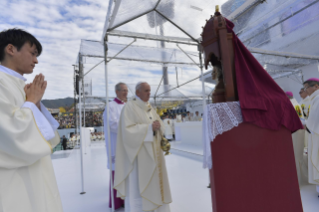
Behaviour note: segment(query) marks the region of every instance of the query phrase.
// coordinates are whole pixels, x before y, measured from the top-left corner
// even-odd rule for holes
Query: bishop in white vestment
[[[60,141],[60,137],[57,131],[59,124],[40,101],[46,88],[46,82],[43,75],[37,75],[32,84],[25,85],[26,80],[22,75],[32,73],[34,67],[37,62],[37,56],[40,55],[42,49],[41,45],[31,34],[19,29],[11,29],[6,31],[0,32],[0,46],[5,48],[0,50],[0,96],[0,196],[0,212],[61,212],[63,211],[51,159],[52,150]]]
[[[145,211],[166,212],[170,211],[169,205],[172,201],[168,178],[166,168],[164,156],[160,146],[160,142],[164,131],[162,122],[156,112],[151,106],[148,101],[150,97],[150,87],[146,82],[136,84],[136,97],[124,105],[119,124],[116,153],[115,176],[115,182],[114,186],[117,191],[117,195],[125,200],[125,212],[140,212]]]
[[[307,120],[306,121],[306,126],[310,133],[308,137],[308,173],[309,183],[317,185],[317,191],[319,194],[319,79],[315,78],[312,78],[304,82],[305,91],[309,94],[311,102],[310,107],[310,112]]]
[[[118,83],[115,87],[115,89],[117,96],[113,101],[109,103],[109,129],[111,130],[108,130],[107,125],[107,112],[106,108],[103,114],[104,122],[104,131],[105,133],[110,132],[111,152],[112,164],[112,168],[110,168],[109,163],[110,165],[108,160],[107,164],[108,169],[112,170],[113,180],[113,184],[114,182],[114,176],[116,156],[116,146],[118,127],[121,112],[124,106],[124,101],[127,97],[128,91],[126,84],[122,83]],[[124,201],[120,198],[116,198],[117,194],[115,188],[113,192],[114,196],[114,208],[117,209],[121,207],[124,203]],[[109,149],[108,136],[106,136],[105,139],[106,148],[108,159],[109,160]],[[110,209],[112,207],[111,196],[111,187],[110,185],[109,200],[109,205]]]

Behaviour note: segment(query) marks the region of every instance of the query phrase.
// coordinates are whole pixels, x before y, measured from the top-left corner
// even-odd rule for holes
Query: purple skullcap
[[[314,81],[319,82],[319,79],[317,78],[311,78],[306,81]]]
[[[293,93],[290,91],[286,91],[288,92],[285,92],[287,96],[293,97]]]

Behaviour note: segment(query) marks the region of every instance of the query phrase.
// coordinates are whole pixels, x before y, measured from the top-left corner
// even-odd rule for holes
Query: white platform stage
[[[87,148],[84,156],[85,174],[85,188],[86,194],[80,195],[81,190],[80,169],[80,149],[55,152],[52,156],[53,163],[63,205],[64,212],[107,212],[112,211],[108,208],[109,190],[109,172],[106,167],[106,152],[104,142],[92,142],[91,146]],[[182,142],[172,142],[173,150],[172,155],[166,156],[166,160],[173,200],[171,207],[171,212],[211,212],[211,198],[210,189],[207,188],[208,182],[208,171],[202,168],[201,155],[201,150],[197,145],[185,144]],[[311,185],[302,187],[301,194],[303,204],[304,212],[317,212],[319,208],[319,200],[315,190],[315,186]],[[124,208],[116,211],[124,212]],[[231,198],[229,202],[231,205]]]

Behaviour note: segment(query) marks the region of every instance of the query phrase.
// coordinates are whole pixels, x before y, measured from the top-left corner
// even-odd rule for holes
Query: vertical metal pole
[[[83,155],[83,140],[82,123],[82,113],[81,96],[82,92],[83,94],[83,76],[82,61],[82,57],[79,53],[79,75],[81,80],[79,82],[79,90],[79,103],[80,109],[79,107],[80,121],[80,149],[81,167],[81,184],[82,188],[81,195],[86,193],[84,190],[84,178]],[[82,86],[80,86],[81,85],[82,83]]]
[[[202,88],[203,102],[203,114],[205,113],[206,107],[206,97],[205,84],[204,79],[203,66],[202,55],[200,50],[200,46],[198,46],[199,54],[200,65],[201,73]]]
[[[83,95],[83,116],[84,116],[83,120],[84,124],[83,128],[85,129],[86,127],[86,117],[85,102],[85,86],[84,79],[84,75],[81,76],[83,76],[82,79]],[[85,142],[84,149],[84,154],[86,154],[86,148],[87,146]]]
[[[169,84],[168,75],[168,70],[167,66],[164,66],[163,64],[163,71],[164,81],[163,79],[164,85],[168,85]],[[163,24],[162,24],[159,26],[160,30],[160,35],[163,36],[164,36],[164,31]],[[165,48],[165,43],[164,41],[160,41],[162,50],[166,49]],[[165,59],[165,54],[166,53],[162,52],[162,60],[166,60]],[[165,61],[161,61],[163,62]]]
[[[113,187],[114,187],[113,183],[113,179],[112,170],[113,172],[112,164],[111,145],[110,135],[109,112],[109,103],[108,98],[109,100],[108,87],[108,73],[107,62],[108,64],[107,57],[108,48],[107,45],[107,37],[106,35],[104,42],[104,50],[105,58],[104,56],[105,62],[105,82],[106,100],[106,122],[107,126],[106,127],[107,131],[108,145],[108,156],[110,175],[111,196],[112,206],[112,212],[116,211],[115,210],[114,205],[114,198]]]

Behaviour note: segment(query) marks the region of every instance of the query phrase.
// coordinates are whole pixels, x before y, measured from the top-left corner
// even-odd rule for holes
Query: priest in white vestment
[[[166,139],[171,140],[173,139],[173,120],[168,117],[168,115],[165,115],[164,119],[163,120],[165,130],[164,133]]]
[[[136,90],[136,97],[126,103],[122,111],[119,126],[116,151],[115,178],[115,182],[114,186],[117,191],[117,196],[125,199],[125,212],[131,212],[153,211],[156,212],[170,212],[169,205],[172,201],[165,161],[161,148],[160,143],[164,130],[162,121],[148,101],[150,97],[150,86],[145,82],[137,83]]]
[[[128,91],[127,85],[124,83],[120,82],[115,85],[116,98],[112,101],[109,104],[109,128],[110,130],[108,130],[107,125],[107,112],[106,107],[103,114],[104,122],[104,132],[106,133],[109,131],[110,133],[111,148],[112,168],[113,183],[114,185],[114,180],[116,153],[116,146],[118,127],[120,116],[125,103],[123,101],[127,99]],[[114,208],[117,209],[121,207],[124,203],[124,202],[121,198],[117,198],[117,193],[115,188],[113,192],[114,196]],[[109,154],[109,147],[108,136],[105,136],[105,140],[108,162],[107,160],[107,165],[108,169],[110,169]],[[110,185],[109,198],[109,205],[110,209],[112,207],[111,196],[111,187]]]
[[[315,78],[312,78],[304,82],[304,89],[308,94],[310,98],[311,102],[310,107],[310,112],[307,120],[306,121],[306,126],[310,133],[308,137],[308,173],[309,183],[317,185],[317,191],[319,194],[319,79]]]
[[[182,122],[182,116],[183,115],[179,114],[177,115],[176,116],[176,120],[175,118],[176,123],[178,123]]]
[[[52,150],[60,141],[60,137],[57,131],[59,124],[41,102],[43,96],[46,89],[47,84],[42,74],[36,76],[34,80],[31,84],[25,84],[26,79],[22,75],[32,73],[35,66],[38,63],[37,58],[41,53],[42,47],[39,41],[29,33],[19,29],[12,29],[0,32],[0,118],[0,212],[61,212],[63,211],[51,159]]]
[[[184,122],[188,122],[192,121],[192,117],[190,112],[187,112],[187,116],[183,119]]]
[[[198,110],[197,112],[196,110],[195,115],[193,118],[193,121],[201,121],[202,119],[201,115],[200,117]]]

